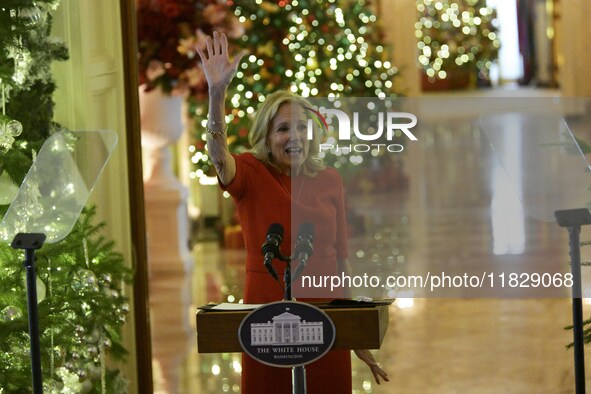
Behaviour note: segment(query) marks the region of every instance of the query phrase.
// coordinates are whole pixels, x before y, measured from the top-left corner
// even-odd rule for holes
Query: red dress
[[[266,166],[250,154],[236,155],[236,175],[232,182],[223,188],[231,194],[236,204],[242,227],[247,251],[244,303],[264,303],[283,300],[282,289],[269,274],[264,266],[261,250],[270,224],[278,223],[284,226],[285,232],[281,250],[284,255],[291,255],[295,241],[290,234],[296,234],[301,223],[310,222],[315,228],[314,251],[303,273],[307,275],[338,275],[337,261],[347,258],[347,245],[344,194],[341,178],[336,170],[328,168],[320,172],[314,177],[299,176],[294,178],[281,174],[273,168]],[[331,351],[321,359],[306,366],[307,389],[309,394],[322,393],[348,394],[352,392],[350,351]],[[291,394],[291,369],[267,366],[247,356],[243,354],[242,379],[242,394],[256,393]],[[294,288],[294,296],[299,299],[306,298],[328,298],[327,290],[311,292]],[[286,264],[276,261],[273,266],[281,279]],[[332,294],[334,299],[342,294]]]

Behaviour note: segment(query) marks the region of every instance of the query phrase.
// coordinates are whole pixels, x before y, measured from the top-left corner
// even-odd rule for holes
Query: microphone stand
[[[295,278],[292,278],[291,263],[294,256],[284,256],[276,250],[276,258],[286,263],[286,266],[284,274],[284,301],[293,301],[292,292],[292,283]],[[292,394],[307,394],[306,371],[304,365],[292,367]],[[308,222],[300,228],[300,235],[304,232],[309,233],[308,237],[311,237],[313,232],[313,228]],[[279,225],[273,224],[268,231],[276,230],[283,236],[283,228]],[[274,269],[267,267],[270,274],[276,279],[277,279],[276,275],[273,275]],[[301,270],[296,269],[296,275],[299,274]],[[266,254],[264,244],[263,249],[263,254]],[[296,246],[296,254],[298,249]]]
[[[292,367],[292,394],[307,394],[307,389],[306,376],[305,365],[298,366]],[[286,263],[286,266],[284,274],[284,282],[285,286],[284,291],[284,301],[293,301],[291,285],[292,285],[292,277],[291,266],[292,256],[284,256],[280,254],[276,257],[280,260]]]
[[[307,394],[307,389],[306,374],[305,365],[298,366],[292,367],[292,394]],[[284,301],[293,301],[292,294],[292,279],[291,264],[292,258],[290,257],[280,256],[280,259],[285,262],[286,262],[286,266],[284,276],[285,289],[284,296]]]

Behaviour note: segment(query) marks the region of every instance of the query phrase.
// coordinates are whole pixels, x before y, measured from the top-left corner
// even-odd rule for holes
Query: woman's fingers
[[[226,35],[222,33],[221,36],[222,36],[221,43],[221,54],[224,55],[228,55],[228,44],[227,37]]]
[[[234,60],[232,62],[231,66],[234,71],[236,71],[238,67],[238,65],[243,57],[247,52],[248,51],[243,50],[235,56]]]
[[[355,352],[358,357],[367,364],[371,371],[377,384],[380,384],[380,377],[385,381],[389,381],[388,375],[380,366],[375,360],[375,359],[370,351],[365,349],[356,349]]]
[[[203,60],[210,59],[217,55],[228,55],[228,43],[227,38],[225,34],[214,31],[213,33],[213,37],[207,35],[205,39],[206,40],[207,56],[206,58],[203,52],[199,47],[195,48]]]
[[[214,31],[213,34],[213,45],[214,53],[215,55],[219,55],[222,54],[222,39],[217,31]]]
[[[210,35],[205,37],[205,48],[197,46],[196,51],[201,59],[207,82],[210,86],[228,86],[236,73],[240,61],[247,52],[244,50],[237,54],[230,63],[228,52],[228,42],[225,34],[214,31],[213,38]]]
[[[374,379],[378,385],[381,383],[380,380],[380,375],[373,369],[377,369],[378,368],[370,367],[371,371],[373,375]]]
[[[197,46],[196,49],[196,51],[201,59],[202,62],[205,62],[207,59],[201,48]]]
[[[385,381],[389,381],[389,379],[387,373],[380,368],[379,365],[374,365],[370,367],[370,368],[377,384],[380,384],[380,377]]]
[[[208,58],[210,58],[215,54],[213,49],[212,40],[210,36],[207,36],[206,38],[206,42],[207,52]]]

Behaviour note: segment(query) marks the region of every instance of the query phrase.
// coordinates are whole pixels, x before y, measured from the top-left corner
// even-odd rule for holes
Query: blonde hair
[[[256,113],[248,138],[251,147],[250,152],[258,159],[265,164],[271,166],[276,167],[271,160],[271,156],[267,146],[267,138],[271,125],[271,123],[281,105],[286,103],[297,104],[305,108],[312,108],[310,102],[303,98],[288,91],[282,90],[273,93],[266,97],[265,101],[260,105]],[[319,156],[319,149],[320,135],[316,125],[313,121],[313,138],[309,142],[308,154],[302,166],[301,171],[305,176],[314,176],[325,167],[323,160]]]

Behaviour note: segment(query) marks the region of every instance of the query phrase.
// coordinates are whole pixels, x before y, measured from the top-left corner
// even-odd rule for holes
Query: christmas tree
[[[125,392],[126,380],[117,369],[108,368],[106,362],[107,354],[116,359],[122,358],[126,352],[122,345],[121,328],[130,309],[122,287],[131,280],[131,273],[123,266],[123,256],[115,251],[114,243],[101,236],[100,231],[104,224],[93,224],[94,208],[84,210],[70,235],[60,242],[46,245],[37,252],[37,284],[41,353],[44,393],[91,393]],[[52,121],[53,105],[52,96],[56,86],[50,72],[51,62],[67,60],[67,49],[63,43],[51,37],[52,12],[58,6],[59,0],[20,0],[3,2],[0,11],[0,144],[0,215],[4,216],[16,190],[24,178],[36,154],[47,138],[62,127]],[[28,327],[27,304],[22,252],[9,247],[10,240],[0,240],[0,393],[31,392],[31,368]],[[37,207],[32,204],[25,208],[25,214],[32,214]]]
[[[304,97],[391,97],[396,95],[393,89],[393,78],[398,75],[398,70],[390,62],[386,47],[382,43],[384,39],[377,17],[372,13],[370,1],[350,0],[340,0],[320,1],[316,0],[266,1],[259,0],[255,2],[231,2],[235,14],[246,29],[245,34],[233,44],[248,51],[228,92],[227,113],[226,120],[230,125],[228,132],[228,141],[231,151],[238,152],[248,148],[247,136],[250,125],[250,117],[266,95],[281,89],[288,89]],[[208,102],[193,100],[191,104],[191,113],[195,120],[195,144],[191,147],[192,161],[197,167],[191,175],[194,179],[213,174],[205,148],[205,126]],[[345,159],[333,156],[335,160]]]
[[[497,33],[496,9],[487,6],[487,0],[417,0],[417,8],[420,20],[416,23],[416,35],[419,40],[418,44],[419,54],[418,61],[431,81],[448,78],[456,70],[461,69],[476,73],[480,79],[488,80],[490,69],[497,58],[500,45]]]

